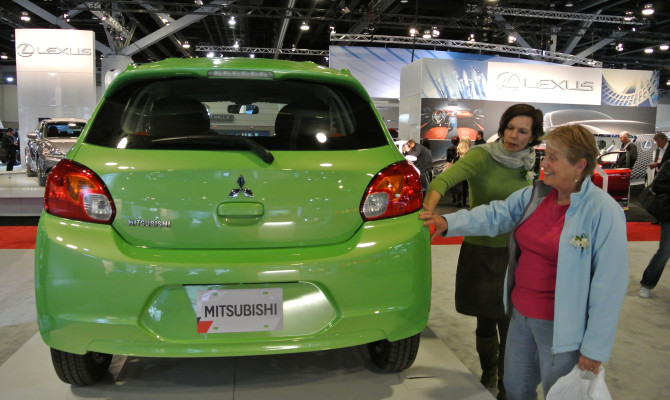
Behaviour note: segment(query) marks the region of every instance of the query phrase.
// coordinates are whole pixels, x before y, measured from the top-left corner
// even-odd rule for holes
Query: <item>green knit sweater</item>
[[[429,186],[429,190],[437,191],[444,196],[448,189],[467,179],[469,187],[470,208],[483,204],[487,204],[494,200],[506,199],[512,193],[526,186],[530,186],[533,181],[525,179],[525,170],[521,167],[513,169],[504,167],[492,158],[486,150],[474,146],[466,155],[433,179]],[[495,237],[476,236],[465,237],[464,241],[472,244],[491,247],[507,247],[509,234],[503,234]]]

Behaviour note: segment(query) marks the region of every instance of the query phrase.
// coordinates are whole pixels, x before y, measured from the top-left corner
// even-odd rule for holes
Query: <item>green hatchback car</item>
[[[113,355],[148,357],[213,357],[303,352],[367,345],[374,365],[385,371],[400,371],[413,364],[429,314],[431,283],[430,235],[416,215],[423,204],[419,172],[398,152],[364,88],[346,70],[338,71],[313,64],[275,60],[198,58],[166,60],[129,68],[110,84],[75,146],[48,176],[45,191],[45,208],[39,222],[35,255],[38,322],[43,341],[50,347],[54,369],[63,382],[79,385],[94,384],[106,374]]]

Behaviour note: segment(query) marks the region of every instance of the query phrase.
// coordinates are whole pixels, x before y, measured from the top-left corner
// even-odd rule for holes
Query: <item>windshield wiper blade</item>
[[[239,146],[247,148],[268,164],[271,164],[274,160],[273,154],[263,146],[246,137],[240,136],[205,135],[204,135],[189,135],[185,136],[180,136],[161,138],[152,140],[152,144],[165,144],[169,145],[185,143],[198,143],[196,144],[210,143],[218,145]]]

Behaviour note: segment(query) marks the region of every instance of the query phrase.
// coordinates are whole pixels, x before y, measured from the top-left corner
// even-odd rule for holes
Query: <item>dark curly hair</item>
[[[532,135],[533,139],[529,143],[529,147],[535,146],[541,143],[539,139],[543,134],[543,115],[542,111],[528,104],[516,104],[511,106],[502,114],[498,130],[498,134],[500,138],[503,138],[505,129],[512,119],[518,116],[529,116],[532,120]]]

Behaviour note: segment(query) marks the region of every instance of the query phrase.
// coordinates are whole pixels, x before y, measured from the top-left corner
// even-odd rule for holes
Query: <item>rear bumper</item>
[[[36,298],[40,331],[46,344],[56,349],[79,354],[89,351],[140,356],[184,357],[248,355],[312,351],[360,345],[382,339],[397,340],[419,333],[426,325],[429,313],[431,283],[429,234],[415,214],[393,219],[368,223],[346,242],[334,245],[304,248],[239,250],[167,250],[142,248],[130,245],[119,237],[111,226],[72,221],[43,214],[38,229],[35,263]],[[205,288],[227,289],[248,288],[282,288],[284,295],[284,328],[275,331],[203,334],[197,332],[194,293]]]

